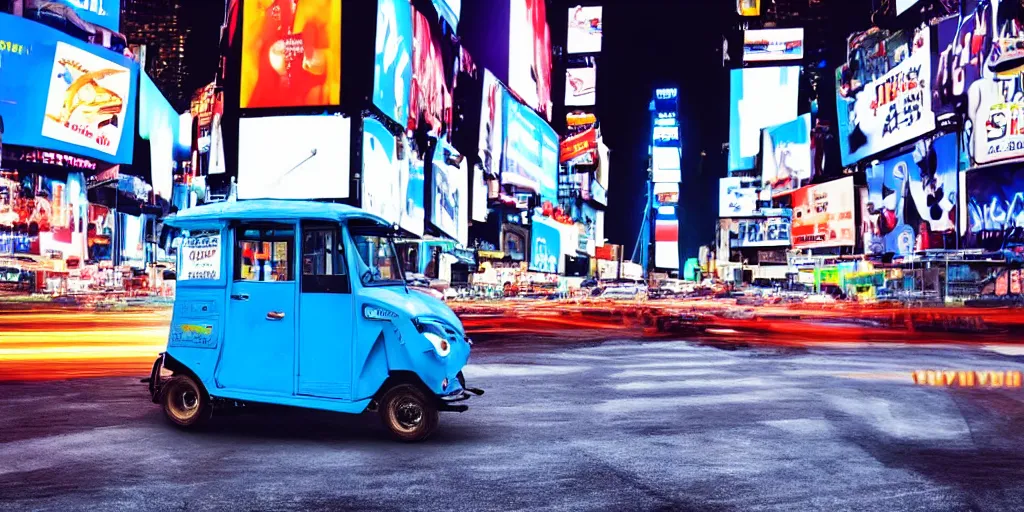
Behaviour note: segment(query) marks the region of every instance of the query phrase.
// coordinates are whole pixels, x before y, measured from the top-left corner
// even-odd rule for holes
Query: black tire
[[[415,442],[425,440],[435,431],[439,423],[439,414],[435,403],[430,399],[416,386],[409,384],[400,384],[388,390],[382,397],[380,411],[381,418],[384,424],[399,440],[407,442]]]
[[[205,424],[212,414],[212,409],[209,397],[201,385],[192,378],[186,375],[177,375],[165,381],[161,387],[161,402],[166,418],[177,426],[186,429],[196,429]]]

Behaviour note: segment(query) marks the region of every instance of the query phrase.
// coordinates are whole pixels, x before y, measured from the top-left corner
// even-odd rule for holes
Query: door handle
[[[277,321],[281,320],[285,317],[285,313],[275,311],[267,312],[266,319],[272,321]]]
[[[245,294],[233,294],[229,297],[233,300],[245,301],[249,300],[249,295]]]

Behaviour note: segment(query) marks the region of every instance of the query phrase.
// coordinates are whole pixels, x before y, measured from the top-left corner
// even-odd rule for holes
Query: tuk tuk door
[[[354,317],[352,291],[343,240],[343,233],[337,223],[315,222],[304,222],[302,226],[302,262],[299,300],[298,395],[340,399],[351,399],[353,372],[352,353],[353,349]]]
[[[296,324],[295,239],[295,226],[287,224],[263,224],[243,223],[234,229],[233,278],[231,284],[224,346],[216,373],[218,386],[224,388],[290,396],[294,394]]]

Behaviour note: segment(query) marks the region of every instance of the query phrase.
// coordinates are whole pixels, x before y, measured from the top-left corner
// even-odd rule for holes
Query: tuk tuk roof
[[[166,218],[163,222],[175,227],[185,227],[190,224],[214,221],[247,220],[253,221],[296,220],[308,219],[313,220],[339,221],[356,218],[374,221],[383,225],[391,225],[384,220],[361,209],[342,204],[300,200],[257,199],[252,200],[221,202],[199,206],[180,211]]]

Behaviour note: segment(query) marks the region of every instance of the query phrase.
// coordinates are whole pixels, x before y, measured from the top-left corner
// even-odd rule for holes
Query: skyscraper
[[[185,43],[191,29],[184,18],[184,9],[182,0],[122,0],[121,28],[130,46],[138,55],[145,71],[178,111],[183,111],[188,108],[191,92],[186,85],[189,71],[185,56]]]

